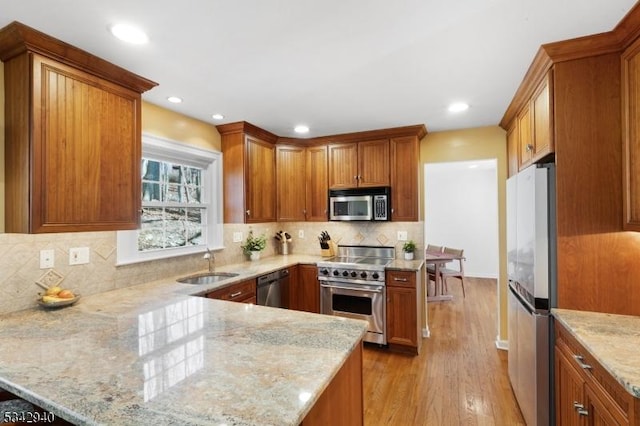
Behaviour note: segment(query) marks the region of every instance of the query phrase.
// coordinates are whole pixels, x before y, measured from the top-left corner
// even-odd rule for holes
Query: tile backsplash
[[[88,295],[140,284],[166,277],[191,273],[205,269],[207,264],[200,254],[183,256],[173,258],[121,266],[116,266],[116,232],[93,232],[89,233],[72,233],[29,235],[17,234],[0,234],[0,290],[4,296],[0,300],[0,314],[24,309],[36,306],[37,293],[43,290],[34,283],[49,271],[39,268],[40,250],[50,249],[54,251],[55,271],[64,277],[61,285],[83,295]],[[247,225],[241,224],[224,224],[224,250],[216,252],[216,265],[222,265],[241,262],[246,259],[240,247],[241,242],[233,242],[233,233],[242,233],[243,242],[250,228],[258,235],[265,233],[268,244],[263,256],[279,255],[279,246],[274,237],[279,230],[287,231],[292,237],[292,242],[289,246],[289,254],[320,254],[320,249],[317,237],[325,229],[337,244],[358,245],[380,245],[395,246],[398,258],[402,257],[402,241],[397,240],[397,231],[406,231],[409,239],[414,240],[418,245],[417,258],[422,250],[423,222],[348,223],[344,222],[284,222]],[[69,250],[75,247],[89,247],[90,259],[88,264],[68,266]]]

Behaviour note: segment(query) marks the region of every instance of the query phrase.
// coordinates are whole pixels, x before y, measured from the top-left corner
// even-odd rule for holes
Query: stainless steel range
[[[386,333],[386,302],[385,267],[395,259],[395,248],[384,246],[354,246],[340,245],[336,256],[317,263],[318,269],[318,277],[321,287],[321,313],[325,314],[365,320],[369,323],[369,328],[364,340],[368,342],[377,343],[383,345],[387,344]]]

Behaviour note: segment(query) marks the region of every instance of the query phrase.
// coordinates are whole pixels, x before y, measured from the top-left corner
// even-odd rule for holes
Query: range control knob
[[[376,280],[379,278],[379,274],[376,272],[375,271],[372,275],[372,278]]]
[[[367,273],[363,271],[364,272],[361,272],[360,276],[362,279],[366,279],[367,275]]]
[[[345,277],[347,277],[349,275],[348,271],[344,270],[346,271],[343,271],[342,275]]]
[[[333,273],[334,276],[338,276],[339,274],[338,270],[334,270]]]
[[[351,277],[355,278],[357,276],[357,272],[356,271],[352,271],[351,273]]]
[[[320,271],[322,275],[326,275],[325,276],[329,274],[329,273],[328,269],[323,269]]]

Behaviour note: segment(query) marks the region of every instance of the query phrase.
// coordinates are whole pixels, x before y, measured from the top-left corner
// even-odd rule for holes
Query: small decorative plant
[[[412,240],[408,240],[410,241],[405,242],[402,248],[402,250],[406,253],[413,253],[416,249],[416,245],[414,241]]]
[[[241,247],[245,254],[249,255],[253,252],[260,252],[266,248],[266,237],[264,234],[257,237],[254,237],[253,230],[249,230],[245,243]]]
[[[414,241],[410,240],[405,242],[402,248],[404,252],[404,256],[405,260],[413,260],[414,256],[414,252],[416,249],[416,245]]]

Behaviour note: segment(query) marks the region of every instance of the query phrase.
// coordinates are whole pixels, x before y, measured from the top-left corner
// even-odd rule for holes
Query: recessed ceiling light
[[[478,165],[476,164],[472,164],[468,166],[470,169],[478,168]]]
[[[454,103],[449,106],[448,109],[451,112],[462,112],[468,109],[469,107],[469,105],[465,103],[460,102],[458,103]]]
[[[183,99],[179,97],[173,96],[169,96],[171,97],[167,97],[167,100],[172,103],[182,103],[183,101]]]
[[[224,119],[224,115],[220,114],[214,114],[213,113],[212,118],[216,120],[220,120]]]
[[[310,130],[308,126],[304,125],[299,125],[294,128],[294,132],[302,134],[306,133],[310,132],[308,131]]]
[[[135,44],[146,44],[149,40],[147,35],[140,29],[130,25],[126,24],[115,24],[110,27],[111,33],[117,38],[128,43]]]

